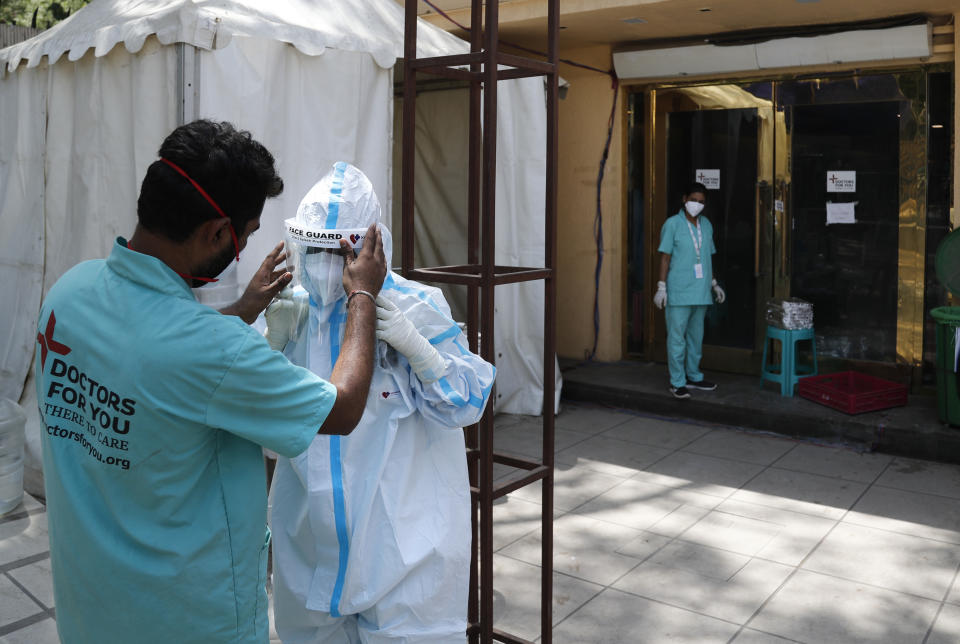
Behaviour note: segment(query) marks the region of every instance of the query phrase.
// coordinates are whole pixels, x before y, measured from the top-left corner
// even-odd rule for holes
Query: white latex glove
[[[718,284],[716,279],[712,279],[712,287],[716,302],[722,304],[725,300],[726,297],[725,292]]]
[[[667,301],[667,296],[666,283],[663,281],[657,281],[657,287],[658,287],[653,299],[655,306],[659,309],[663,309]]]
[[[307,312],[308,304],[304,298],[294,298],[292,289],[288,287],[282,290],[267,307],[264,314],[267,326],[265,337],[272,349],[280,351],[296,333],[300,322]]]
[[[377,325],[376,334],[377,338],[385,341],[408,360],[413,370],[424,384],[432,383],[440,378],[445,368],[445,362],[439,351],[428,342],[395,304],[379,295],[376,299],[377,307]]]

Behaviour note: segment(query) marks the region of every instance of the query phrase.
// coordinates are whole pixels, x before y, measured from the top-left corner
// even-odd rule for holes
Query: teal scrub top
[[[290,458],[306,450],[333,406],[337,388],[304,369],[293,365],[239,318],[226,316],[198,303],[183,279],[156,258],[131,251],[120,238],[108,259],[84,262],[67,272],[51,289],[40,312],[35,367],[39,408],[45,427],[42,440],[48,519],[58,629],[63,643],[172,643],[269,642],[265,582],[267,548],[265,471],[261,445]]]
[[[711,288],[712,276],[712,256],[716,251],[713,240],[713,230],[710,221],[701,215],[697,218],[702,234],[702,245],[699,262],[703,265],[703,278],[697,278],[695,272],[697,256],[694,238],[700,243],[700,238],[694,225],[689,224],[682,209],[679,213],[668,218],[661,229],[659,252],[667,254],[671,256],[667,279],[667,306],[692,305],[711,305],[713,302]]]

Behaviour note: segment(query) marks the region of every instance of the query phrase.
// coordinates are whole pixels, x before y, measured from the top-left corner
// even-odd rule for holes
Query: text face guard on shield
[[[314,248],[340,250],[340,240],[346,240],[352,249],[357,250],[361,249],[368,228],[360,228],[348,229],[342,228],[332,229],[313,227],[298,221],[294,217],[284,221],[286,233],[290,241]]]

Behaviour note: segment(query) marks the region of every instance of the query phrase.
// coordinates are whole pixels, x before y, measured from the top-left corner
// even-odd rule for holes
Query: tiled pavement
[[[810,444],[723,427],[677,422],[592,406],[566,404],[557,419],[557,461],[555,495],[554,641],[559,643],[732,642],[738,644],[883,642],[941,644],[960,640],[960,467]],[[0,642],[55,643],[45,516],[42,506],[30,498],[25,506],[0,520]],[[495,507],[496,627],[533,640],[539,636],[539,488],[533,486],[517,491]],[[496,449],[536,456],[541,422],[532,417],[497,417]]]

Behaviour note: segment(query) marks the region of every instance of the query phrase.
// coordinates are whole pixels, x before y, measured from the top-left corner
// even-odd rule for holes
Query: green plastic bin
[[[936,339],[937,355],[936,359],[937,375],[937,391],[938,413],[940,421],[953,425],[960,426],[960,395],[958,395],[958,383],[957,374],[954,370],[954,363],[956,344],[956,330],[960,325],[960,307],[938,307],[929,311],[937,323]]]

